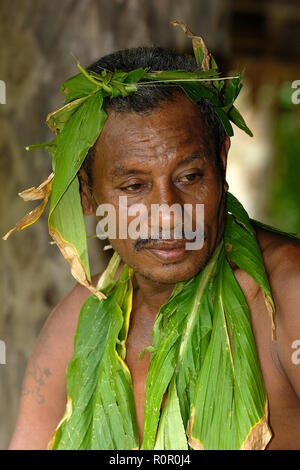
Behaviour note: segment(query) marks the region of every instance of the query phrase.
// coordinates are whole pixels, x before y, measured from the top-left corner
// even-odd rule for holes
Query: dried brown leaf
[[[273,305],[271,300],[267,294],[263,291],[263,294],[266,307],[270,316],[271,321],[272,335],[272,340],[275,340],[276,338],[275,316],[275,313]]]
[[[26,201],[39,199],[43,198],[41,204],[27,214],[8,232],[3,236],[3,240],[7,240],[11,233],[16,230],[20,231],[30,225],[36,222],[39,218],[43,212],[46,206],[51,192],[51,188],[54,174],[53,173],[37,188],[33,187],[26,190],[18,194]]]
[[[65,259],[67,260],[70,265],[71,269],[71,273],[76,280],[81,284],[87,288],[91,293],[97,296],[99,300],[105,299],[106,297],[103,293],[97,290],[91,283],[88,279],[86,272],[84,268],[74,247],[61,238],[60,234],[55,230],[50,228],[49,232],[51,236],[57,245]]]
[[[188,38],[192,39],[192,44],[194,49],[201,48],[204,54],[204,58],[202,62],[201,66],[203,70],[209,70],[210,68],[210,57],[209,52],[204,41],[202,37],[194,35],[185,23],[182,22],[177,20],[174,20],[170,22],[174,26],[180,26],[183,30],[185,34]]]
[[[52,172],[47,179],[40,184],[36,189],[36,187],[32,187],[25,190],[17,194],[25,201],[27,201],[43,199],[46,197],[48,190],[48,184],[54,177],[54,172]]]
[[[262,418],[250,431],[248,435],[241,448],[241,450],[264,450],[272,437],[272,433],[269,427],[268,422],[268,402],[266,399],[265,408],[265,414]]]

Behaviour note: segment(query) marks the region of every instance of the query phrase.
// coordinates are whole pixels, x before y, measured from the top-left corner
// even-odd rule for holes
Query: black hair
[[[88,67],[86,69],[100,74],[104,68],[112,72],[116,70],[121,70],[127,72],[139,68],[144,68],[149,67],[150,71],[171,70],[184,70],[188,72],[192,72],[200,69],[195,60],[194,56],[187,54],[180,54],[174,51],[158,47],[138,47],[136,48],[124,49],[105,56]],[[128,112],[133,111],[139,113],[146,113],[158,107],[161,102],[166,101],[174,101],[179,94],[184,94],[184,92],[180,87],[168,86],[153,86],[141,87],[135,92],[127,96],[126,98],[118,97],[111,99],[105,98],[104,105],[117,112]],[[219,153],[226,134],[223,125],[215,112],[211,101],[207,99],[202,99],[197,103],[205,122],[208,130],[210,131],[215,149],[217,166],[223,176],[224,171],[219,158]],[[92,187],[92,165],[95,152],[94,147],[91,147],[82,165],[88,176],[90,190]]]

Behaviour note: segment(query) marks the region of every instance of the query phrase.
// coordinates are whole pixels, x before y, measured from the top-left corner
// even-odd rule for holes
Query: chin
[[[135,272],[144,278],[155,283],[168,285],[172,285],[180,282],[189,280],[195,276],[205,267],[206,263],[206,257],[202,261],[200,256],[195,258],[193,263],[191,259],[189,262],[182,263],[162,264],[155,266],[151,265],[151,267],[145,264],[142,266],[132,266]]]
[[[143,249],[137,252],[131,247],[127,247],[113,246],[115,250],[119,253],[124,263],[128,264],[136,274],[156,284],[173,285],[179,282],[186,281],[197,275],[206,265],[210,257],[209,249],[207,242],[204,242],[204,246],[199,250],[191,250],[179,255],[176,260],[172,259],[165,260],[161,259],[154,253],[146,249]]]

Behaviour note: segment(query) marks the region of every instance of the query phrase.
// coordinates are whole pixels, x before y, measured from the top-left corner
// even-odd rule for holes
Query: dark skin
[[[224,228],[224,192],[229,188],[217,166],[211,137],[196,106],[186,96],[179,96],[176,101],[164,103],[146,115],[133,113],[117,114],[108,110],[108,118],[96,145],[96,155],[93,167],[93,194],[89,192],[87,176],[84,171],[80,171],[82,205],[86,214],[94,214],[99,203],[112,203],[118,212],[118,195],[128,195],[128,205],[138,202],[148,204],[203,203],[205,208],[205,242],[201,250],[187,252],[175,262],[162,262],[153,251],[158,242],[149,242],[137,250],[136,240],[109,240],[125,262],[134,268],[134,298],[127,344],[126,360],[132,376],[140,441],[142,436],[145,382],[151,353],[146,353],[139,362],[138,357],[142,350],[151,344],[152,329],[157,312],[170,295],[176,282],[189,279],[202,269],[222,236]],[[249,305],[252,327],[269,402],[269,421],[273,437],[267,449],[300,449],[300,365],[291,361],[293,341],[300,339],[300,317],[299,313],[300,295],[300,242],[257,228],[257,236],[270,282],[276,308],[276,341],[271,338],[271,323],[260,288],[248,274],[233,265],[233,271]],[[19,415],[9,449],[45,449],[65,410],[66,398],[65,369],[73,354],[73,340],[81,307],[89,292],[78,284],[52,312],[43,329],[28,365],[24,380]],[[218,156],[225,171],[230,141],[226,137]],[[47,370],[47,376],[43,381],[34,373]],[[98,274],[92,278],[95,286],[98,278]]]

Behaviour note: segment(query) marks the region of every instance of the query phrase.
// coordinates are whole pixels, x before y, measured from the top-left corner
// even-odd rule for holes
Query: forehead
[[[170,161],[182,159],[196,151],[210,157],[213,153],[214,145],[211,134],[207,128],[198,107],[185,96],[180,96],[173,101],[162,102],[160,106],[144,113],[129,112],[117,113],[108,109],[108,117],[96,144],[96,162],[101,163],[102,169],[112,170],[114,166],[124,166],[128,163],[143,163],[156,166]]]

